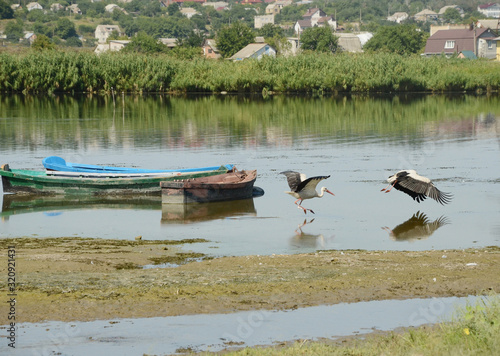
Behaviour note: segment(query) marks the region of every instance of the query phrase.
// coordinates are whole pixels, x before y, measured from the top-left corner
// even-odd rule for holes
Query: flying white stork
[[[313,210],[302,207],[301,204],[303,200],[317,197],[322,198],[325,192],[335,195],[325,187],[322,187],[319,194],[316,190],[316,187],[319,182],[330,177],[331,176],[317,176],[308,178],[303,174],[293,171],[285,171],[279,173],[285,175],[289,186],[292,191],[286,191],[284,192],[296,198],[295,204],[301,209],[303,209],[305,215],[309,211],[314,214]]]
[[[409,195],[419,203],[429,197],[443,205],[449,203],[452,198],[452,194],[442,192],[435,187],[431,180],[425,177],[418,175],[415,170],[401,170],[387,179],[389,185],[380,191],[390,192],[394,188],[403,192]],[[391,189],[387,189],[390,185]]]

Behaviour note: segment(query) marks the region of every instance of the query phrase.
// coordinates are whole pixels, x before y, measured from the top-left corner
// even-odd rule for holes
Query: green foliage
[[[82,47],[83,45],[81,40],[77,37],[71,37],[67,39],[65,43],[65,46],[70,47]]]
[[[285,93],[397,93],[420,92],[492,92],[500,90],[500,74],[497,63],[483,60],[469,61],[441,58],[423,58],[417,55],[404,56],[386,53],[370,54],[346,54],[312,53],[296,56],[271,58],[266,56],[260,60],[251,60],[238,62],[201,59],[197,48],[181,48],[153,55],[138,55],[129,44],[121,52],[98,55],[86,52],[30,51],[30,55],[1,55],[0,60],[0,91],[13,91],[36,92],[108,91],[112,86],[120,91],[137,92],[237,92],[260,93],[264,90]],[[147,43],[155,47],[158,43],[149,36]]]
[[[14,17],[14,12],[11,8],[9,4],[3,0],[0,0],[0,19],[10,19]]]
[[[15,22],[9,22],[6,26],[4,32],[8,41],[15,43],[19,41],[19,39],[23,38],[24,34],[23,29],[23,25],[21,21],[17,21]]]
[[[75,28],[75,24],[68,18],[60,18],[57,22],[54,30],[54,34],[62,38],[63,39],[67,39],[71,37],[76,37],[77,33]]]
[[[384,26],[379,29],[369,41],[365,44],[364,48],[366,51],[379,52],[385,52],[401,54],[414,54],[422,52],[425,47],[426,41],[428,37],[428,34],[418,30],[414,25],[401,25],[399,26]]]
[[[149,35],[144,32],[139,32],[136,36],[132,38],[130,43],[126,45],[122,51],[126,53],[138,53],[149,54],[160,53],[165,52],[168,48],[153,37]]]
[[[246,46],[254,41],[254,34],[250,28],[245,24],[241,22],[236,22],[231,25],[223,27],[217,34],[216,41],[217,47],[224,58],[230,57]]]
[[[308,50],[321,52],[326,53],[336,53],[338,46],[338,38],[333,34],[332,30],[329,26],[319,27],[314,27],[305,29],[300,37],[301,47],[304,50]]]
[[[442,20],[446,23],[453,23],[451,24],[460,23],[462,20],[462,18],[458,10],[454,8],[449,8],[448,7],[442,16]]]
[[[258,30],[258,34],[263,37],[266,38],[271,38],[276,36],[283,37],[284,35],[284,31],[280,26],[269,23],[268,23]]]
[[[39,51],[49,50],[53,50],[56,48],[55,46],[48,37],[42,34],[36,36],[36,38],[32,44],[31,48],[34,50]]]

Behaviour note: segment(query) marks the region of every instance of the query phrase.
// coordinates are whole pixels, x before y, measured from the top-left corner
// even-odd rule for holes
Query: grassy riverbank
[[[299,341],[290,346],[267,348],[249,348],[239,351],[226,353],[227,356],[253,355],[276,356],[285,355],[289,356],[298,355],[341,355],[345,356],[352,355],[374,356],[383,355],[419,355],[423,356],[446,355],[497,355],[500,348],[500,298],[496,296],[491,296],[486,304],[482,301],[459,310],[451,322],[398,332],[391,332],[387,334],[377,334],[369,336],[365,339],[356,338],[344,339],[340,341],[323,341],[313,342],[305,340]]]
[[[392,54],[352,54],[330,55],[314,54],[273,58],[266,57],[261,60],[248,60],[237,62],[197,59],[188,62],[167,56],[142,56],[119,53],[104,54],[99,56],[85,52],[48,52],[18,54],[0,53],[0,92],[50,93],[57,92],[109,92],[113,89],[120,92],[217,93],[222,91],[245,93],[324,93],[427,92],[442,92],[455,91],[484,92],[497,91],[500,87],[500,73],[497,62],[484,60],[467,60],[411,56],[405,57]]]

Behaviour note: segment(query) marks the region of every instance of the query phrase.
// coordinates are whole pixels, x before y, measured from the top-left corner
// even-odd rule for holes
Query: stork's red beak
[[[327,189],[325,189],[326,192],[334,196],[336,195]]]

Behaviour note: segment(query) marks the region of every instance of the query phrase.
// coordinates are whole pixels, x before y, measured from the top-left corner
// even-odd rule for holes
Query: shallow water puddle
[[[477,301],[480,297],[456,298],[440,298],[374,301],[303,308],[290,311],[267,311],[263,310],[225,314],[213,314],[133,319],[121,319],[87,322],[67,322],[24,323],[18,324],[16,352],[20,354],[47,355],[57,354],[72,355],[107,354],[134,355],[150,354],[161,355],[185,351],[218,351],[225,348],[264,345],[270,345],[276,342],[303,339],[334,338],[369,333],[376,330],[386,331],[401,327],[417,326],[449,320],[457,308]],[[4,355],[8,345],[4,342],[0,347],[0,353]]]

